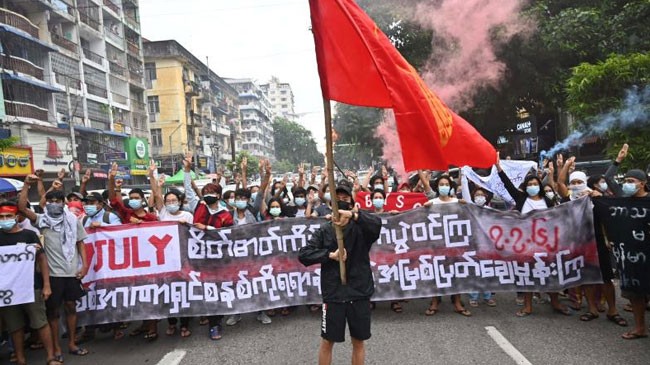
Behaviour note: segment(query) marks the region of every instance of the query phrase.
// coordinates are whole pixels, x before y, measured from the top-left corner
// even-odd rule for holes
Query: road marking
[[[187,352],[184,350],[175,350],[173,351],[168,353],[156,364],[159,365],[179,365],[181,361],[182,361]]]
[[[522,365],[531,365],[533,364],[529,361],[493,326],[485,327],[489,335],[505,353],[511,357],[517,364]]]

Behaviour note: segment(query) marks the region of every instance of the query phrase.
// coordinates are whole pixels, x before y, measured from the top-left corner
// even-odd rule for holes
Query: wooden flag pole
[[[338,221],[340,216],[339,215],[336,190],[336,184],[334,178],[334,166],[333,149],[331,105],[329,99],[323,98],[324,106],[326,139],[326,149],[327,171],[329,190],[331,196],[332,214],[332,221]],[[333,224],[337,241],[339,256],[339,262],[341,282],[343,285],[347,285],[346,268],[345,262],[343,261],[344,247],[343,231],[341,226]]]

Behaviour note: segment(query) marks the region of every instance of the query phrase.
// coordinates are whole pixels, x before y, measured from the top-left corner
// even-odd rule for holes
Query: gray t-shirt
[[[56,232],[49,228],[42,228],[41,231],[44,237],[44,246],[49,269],[49,273],[51,277],[75,277],[81,266],[80,259],[80,255],[75,246],[76,254],[71,263],[66,259],[63,250],[60,232]],[[81,222],[82,221],[77,221],[77,241],[83,241],[87,238],[87,234]],[[40,226],[40,221],[44,215],[40,214],[37,214],[36,226]]]

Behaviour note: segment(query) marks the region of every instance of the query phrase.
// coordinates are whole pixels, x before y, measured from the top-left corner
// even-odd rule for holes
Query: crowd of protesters
[[[235,189],[223,192],[221,175],[198,190],[191,176],[192,156],[188,153],[183,161],[185,176],[182,189],[168,188],[164,194],[164,177],[159,178],[153,161],[149,171],[151,194],[147,197],[144,190],[134,188],[124,197],[116,163],[109,170],[107,189],[102,193],[85,191],[91,174],[83,175],[79,190],[65,193],[62,180],[55,180],[49,190],[45,189],[40,171],[27,177],[17,199],[0,199],[0,246],[26,244],[38,247],[34,285],[35,303],[0,308],[1,326],[13,346],[12,361],[25,364],[25,347],[45,350],[48,364],[63,364],[63,353],[78,356],[86,356],[89,351],[77,344],[93,339],[97,330],[112,333],[115,340],[123,339],[128,322],[86,327],[79,332],[75,311],[76,301],[86,294],[80,280],[87,274],[89,263],[83,246],[88,230],[100,227],[156,221],[174,221],[193,225],[196,229],[212,229],[296,217],[331,217],[331,197],[324,168],[320,180],[316,167],[309,173],[299,165],[297,179],[272,181],[271,162],[262,159],[259,164],[260,184],[251,186],[246,176],[247,160],[243,160]],[[531,172],[520,186],[515,186],[501,169],[498,158],[495,166],[508,192],[515,201],[514,209],[522,213],[550,208],[568,201],[588,197],[626,197],[630,199],[649,199],[647,173],[637,169],[627,170],[621,185],[616,180],[619,166],[627,155],[629,148],[625,145],[604,175],[589,176],[575,168],[575,157],[564,160],[560,154],[554,161],[546,161],[543,169]],[[384,211],[387,192],[413,192],[425,194],[429,200],[425,205],[448,204],[473,204],[495,210],[493,193],[478,186],[469,186],[469,196],[461,196],[460,180],[445,173],[435,176],[429,171],[419,171],[419,177],[400,183],[382,166],[377,172],[372,169],[364,177],[348,171],[343,173],[350,183],[352,200],[361,191],[369,192],[372,203],[372,213],[400,213]],[[607,320],[624,327],[629,325],[617,310],[614,269],[605,236],[596,232],[600,265],[604,284],[573,288],[563,293],[518,293],[516,303],[522,307],[515,314],[524,317],[533,314],[533,303],[543,303],[547,296],[554,311],[562,315],[571,315],[572,311],[582,311],[584,298],[588,309],[578,317],[582,321],[596,320],[603,311]],[[631,302],[623,308],[633,313],[634,328],[621,336],[625,339],[647,338],[648,331],[644,315],[649,297],[632,293],[622,293]],[[224,332],[223,325],[236,326],[243,315],[217,316],[197,318],[198,325],[205,325],[209,339],[219,340]],[[191,318],[168,318],[165,335],[192,336]],[[143,322],[128,334],[152,341],[158,338],[158,321],[151,320]],[[493,293],[467,293],[469,307],[476,307],[483,303],[491,308],[498,304]],[[271,324],[273,316],[289,316],[296,308],[286,307],[254,314],[263,325]],[[455,312],[463,316],[473,316],[460,294],[450,297]],[[28,201],[29,189],[37,188],[43,213],[36,213]],[[425,314],[431,317],[438,312],[441,298],[433,298]],[[391,301],[390,308],[397,313],[407,310],[400,301]],[[569,300],[569,307],[560,302],[561,295]],[[311,305],[309,311],[318,312],[321,306]],[[60,342],[62,337],[67,338],[67,345]]]

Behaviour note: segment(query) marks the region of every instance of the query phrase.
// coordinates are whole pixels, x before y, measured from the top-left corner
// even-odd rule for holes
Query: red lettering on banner
[[[130,238],[124,236],[123,241],[123,259],[121,264],[116,263],[116,248],[115,241],[112,239],[109,240],[108,250],[109,252],[109,262],[108,262],[110,270],[120,270],[125,269],[129,267],[131,263],[130,244]]]
[[[516,253],[522,253],[533,247],[541,248],[550,253],[556,253],[559,247],[559,226],[547,227],[546,223],[548,219],[544,218],[536,218],[531,221],[531,225],[529,228],[523,227],[517,227],[505,228],[499,225],[492,226],[488,231],[490,238],[493,242],[496,249],[500,251],[505,250],[507,246]],[[530,237],[526,236],[530,233]]]
[[[131,245],[132,259],[133,268],[138,268],[149,267],[151,266],[151,262],[147,260],[143,261],[140,261],[139,254],[139,250],[138,237],[132,237],[131,241]]]
[[[165,265],[165,258],[164,251],[166,247],[171,241],[173,237],[168,234],[161,239],[156,236],[149,237],[149,242],[155,247],[156,251],[156,257],[158,265]]]
[[[391,192],[386,195],[386,199],[384,207],[384,211],[405,211],[422,206],[428,200],[424,193],[398,192]],[[366,192],[358,192],[355,198],[356,203],[360,209],[370,210],[374,209],[370,193]]]

